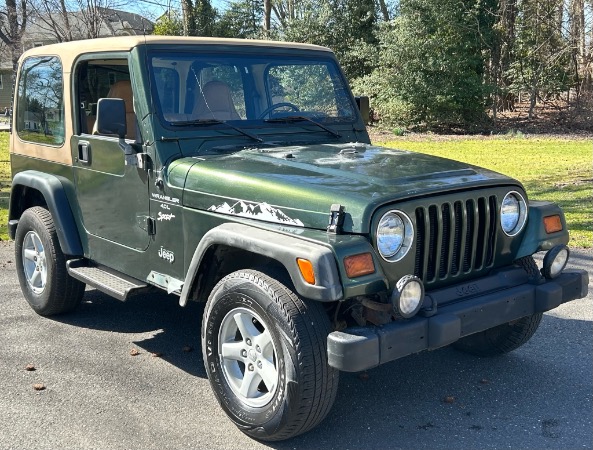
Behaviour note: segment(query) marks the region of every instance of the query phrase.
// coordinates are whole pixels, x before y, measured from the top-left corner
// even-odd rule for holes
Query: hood
[[[327,144],[234,150],[222,150],[218,153],[180,159],[171,164],[168,171],[169,184],[183,189],[183,204],[188,207],[293,226],[323,229],[327,227],[331,204],[341,204],[345,209],[344,232],[367,233],[372,215],[376,208],[397,201],[444,192],[507,184],[520,185],[512,179],[488,170],[450,160],[417,153],[356,143],[352,144]]]

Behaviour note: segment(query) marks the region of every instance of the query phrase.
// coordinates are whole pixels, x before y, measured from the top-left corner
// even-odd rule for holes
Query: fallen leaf
[[[455,402],[455,397],[453,396],[445,396],[443,400],[446,403],[450,404]]]
[[[37,391],[41,391],[46,389],[46,386],[44,384],[40,383],[35,383],[37,384],[33,384],[33,389]]]
[[[150,354],[152,355],[150,356],[157,358],[162,356],[162,353],[160,352],[154,352]]]
[[[139,355],[140,352],[135,348],[133,348],[132,350],[131,348],[130,354],[131,356],[135,356]]]
[[[32,364],[28,364],[25,368],[26,371],[35,371],[36,369],[36,367]]]

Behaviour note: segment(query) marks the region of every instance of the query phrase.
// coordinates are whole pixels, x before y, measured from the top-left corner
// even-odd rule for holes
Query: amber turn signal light
[[[297,258],[297,263],[302,276],[305,281],[311,285],[315,285],[315,274],[314,269],[312,263],[308,260],[301,258]]]
[[[563,228],[561,219],[559,215],[551,215],[553,216],[548,216],[543,219],[545,230],[547,234],[550,234],[555,232],[562,231]]]
[[[370,274],[375,272],[375,269],[373,259],[371,253],[363,253],[345,257],[343,261],[347,276],[350,278],[354,278]]]

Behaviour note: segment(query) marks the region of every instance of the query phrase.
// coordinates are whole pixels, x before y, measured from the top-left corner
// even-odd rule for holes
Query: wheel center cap
[[[257,358],[257,356],[256,352],[252,349],[250,349],[248,353],[248,358],[253,362],[255,362]]]

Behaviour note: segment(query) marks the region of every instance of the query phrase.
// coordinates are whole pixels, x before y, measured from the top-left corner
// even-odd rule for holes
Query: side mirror
[[[121,139],[125,138],[127,130],[125,104],[123,99],[115,98],[102,98],[98,100],[97,106],[96,127],[98,134],[105,135],[113,135],[117,136]]]
[[[370,122],[370,106],[369,97],[367,96],[356,96],[355,99],[358,107],[362,116],[363,120],[365,124],[369,124]]]

